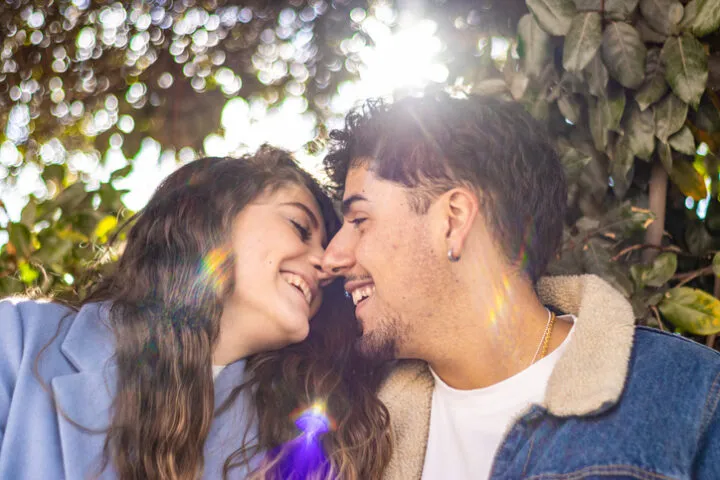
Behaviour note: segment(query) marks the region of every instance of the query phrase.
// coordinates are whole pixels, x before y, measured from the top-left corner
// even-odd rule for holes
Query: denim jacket
[[[635,327],[632,309],[623,296],[597,277],[586,275],[545,278],[538,283],[538,292],[543,302],[559,310],[576,315],[575,331],[551,375],[543,402],[528,409],[511,425],[495,456],[491,479],[571,480],[588,478],[657,479],[720,479],[720,354],[684,338],[648,328]],[[381,397],[390,411],[395,446],[392,458],[384,476],[386,480],[417,479],[421,477],[429,427],[433,380],[424,362],[404,361],[394,370],[381,389]]]

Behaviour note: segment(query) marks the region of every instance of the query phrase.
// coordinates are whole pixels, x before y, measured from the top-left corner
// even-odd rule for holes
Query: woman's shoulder
[[[8,355],[24,353],[41,348],[45,345],[55,336],[62,333],[61,328],[65,325],[69,325],[77,314],[77,310],[57,302],[33,300],[20,297],[0,299],[0,329],[3,333],[0,337],[0,350],[3,354]]]

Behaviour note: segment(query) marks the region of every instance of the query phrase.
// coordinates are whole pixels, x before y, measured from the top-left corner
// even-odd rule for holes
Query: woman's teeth
[[[282,275],[286,282],[295,287],[299,289],[303,294],[309,306],[312,302],[312,292],[310,287],[305,280],[301,277],[297,275],[290,273],[283,272]]]
[[[375,288],[374,284],[369,286],[361,287],[353,290],[352,295],[353,302],[356,306],[364,299],[369,297],[375,292]]]

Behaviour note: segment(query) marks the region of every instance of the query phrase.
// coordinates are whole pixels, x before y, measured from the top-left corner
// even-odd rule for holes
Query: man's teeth
[[[297,275],[289,273],[283,273],[283,278],[291,285],[296,287],[301,290],[308,304],[312,304],[312,292],[310,287],[305,280],[301,277]]]
[[[361,287],[353,290],[352,295],[353,303],[356,305],[365,298],[369,297],[375,292],[375,288],[374,284],[369,286]]]

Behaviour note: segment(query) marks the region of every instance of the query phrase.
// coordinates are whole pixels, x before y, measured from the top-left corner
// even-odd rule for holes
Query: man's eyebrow
[[[309,218],[313,228],[317,229],[319,226],[319,222],[317,218],[310,208],[307,207],[304,203],[300,202],[289,202],[281,204],[287,206],[292,206],[298,208],[302,210],[306,213]]]
[[[369,201],[367,198],[360,194],[356,194],[349,197],[343,201],[341,211],[343,216],[347,215],[351,207],[355,202],[362,201]]]

